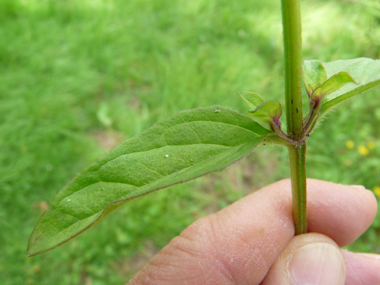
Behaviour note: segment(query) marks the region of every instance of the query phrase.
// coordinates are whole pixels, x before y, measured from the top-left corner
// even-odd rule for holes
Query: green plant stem
[[[303,116],[302,111],[302,50],[301,27],[300,0],[282,0],[283,32],[284,39],[285,81],[286,109],[286,115],[288,135],[292,136],[295,140],[299,140],[302,135]]]
[[[302,144],[304,145],[298,146],[292,145],[288,147],[290,160],[290,166],[292,189],[292,195],[293,215],[295,227],[296,234],[302,234],[307,232],[306,205],[306,153],[306,144]]]
[[[301,23],[300,0],[282,0],[283,35],[284,39],[285,82],[286,110],[287,131],[289,136],[299,145],[293,145],[288,147],[289,151],[292,192],[293,213],[296,231],[296,234],[307,233],[306,208],[306,143],[304,140],[303,121],[302,102],[302,48]]]

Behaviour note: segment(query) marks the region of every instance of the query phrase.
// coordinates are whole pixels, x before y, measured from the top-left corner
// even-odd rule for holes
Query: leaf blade
[[[145,132],[121,144],[97,160],[84,170],[55,196],[50,207],[40,218],[30,237],[28,245],[28,255],[32,256],[54,248],[74,237],[101,220],[115,208],[130,200],[153,191],[198,177],[212,171],[219,170],[223,168],[247,154],[271,133],[249,117],[219,106],[178,112],[173,116],[156,124]]]

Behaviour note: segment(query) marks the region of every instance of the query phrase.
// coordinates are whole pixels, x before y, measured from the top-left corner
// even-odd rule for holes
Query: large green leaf
[[[331,62],[323,63],[322,64],[325,69],[326,73],[328,79],[339,73],[344,72],[348,73],[356,83],[350,82],[326,96],[326,101],[322,106],[320,112],[319,119],[334,107],[346,100],[350,98],[374,87],[380,85],[380,60],[375,60],[368,58],[356,58],[358,59],[343,60],[339,60]]]
[[[107,214],[127,201],[155,190],[192,179],[210,172],[221,169],[246,155],[266,137],[271,133],[249,117],[222,107],[211,107],[179,112],[173,116],[158,123],[146,131],[124,142],[86,168],[55,196],[49,209],[41,216],[32,233],[28,245],[28,255],[32,256],[54,248],[81,233],[95,223],[99,222]]]

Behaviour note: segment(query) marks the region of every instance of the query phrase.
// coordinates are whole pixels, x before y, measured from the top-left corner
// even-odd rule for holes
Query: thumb
[[[315,284],[344,285],[346,273],[343,257],[336,243],[331,239],[324,235],[316,233],[309,233],[293,237],[271,268],[261,284],[307,284],[311,285]]]

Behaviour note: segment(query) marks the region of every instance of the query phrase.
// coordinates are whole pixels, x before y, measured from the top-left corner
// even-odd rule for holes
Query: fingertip
[[[372,191],[359,187],[339,184],[311,179],[308,179],[308,230],[311,232],[318,232],[326,235],[334,239],[339,246],[345,246],[356,240],[372,223],[377,213],[377,201]]]
[[[317,233],[310,233],[297,236],[293,238],[282,252],[268,273],[262,284],[290,284],[294,285],[303,284],[344,284],[345,278],[345,267],[343,257],[336,243],[328,237]]]
[[[368,254],[356,253],[350,252],[346,250],[341,250],[345,260],[345,264],[347,273],[346,280],[346,285],[367,284],[380,284],[380,277],[379,273],[380,263],[380,255],[374,254]]]
[[[370,190],[365,188],[365,186],[361,185],[342,185],[348,187],[349,187],[362,199],[363,203],[368,203],[371,210],[372,209],[375,213],[376,216],[377,208],[377,200],[375,194]]]

